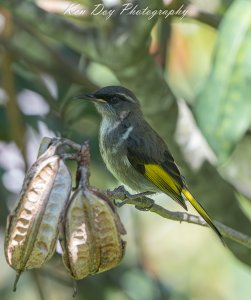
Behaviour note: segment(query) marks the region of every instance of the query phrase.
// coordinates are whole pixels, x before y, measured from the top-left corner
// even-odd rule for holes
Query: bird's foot
[[[131,202],[132,200],[139,199],[139,200],[144,197],[154,194],[154,192],[148,192],[150,191],[143,192],[136,194],[131,194],[126,190],[124,186],[119,186],[119,187],[114,189],[111,193],[115,194],[115,197],[119,198],[121,200],[114,200],[114,204],[118,207],[121,207],[126,204]],[[153,200],[148,198],[150,201],[149,205],[146,206],[148,207],[143,208],[140,206],[135,205],[136,208],[142,210],[149,210],[152,206],[154,202]]]
[[[119,186],[112,191],[111,192],[120,198],[127,198],[128,194],[129,196],[130,194],[125,188],[122,184],[121,186]]]

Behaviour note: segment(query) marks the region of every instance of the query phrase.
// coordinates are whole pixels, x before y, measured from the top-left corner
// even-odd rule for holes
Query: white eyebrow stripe
[[[129,95],[122,93],[118,93],[119,96],[121,96],[131,102],[135,102],[134,103],[136,102],[133,97],[130,97]]]

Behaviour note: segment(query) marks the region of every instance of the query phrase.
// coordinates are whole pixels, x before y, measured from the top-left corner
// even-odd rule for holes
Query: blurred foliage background
[[[56,255],[44,268],[24,273],[20,280],[17,293],[11,291],[15,272],[6,264],[3,252],[4,231],[8,213],[13,206],[21,187],[25,172],[35,159],[40,141],[43,136],[63,136],[79,143],[89,140],[91,148],[92,162],[91,183],[97,187],[106,189],[115,187],[119,184],[108,172],[100,157],[98,149],[98,130],[100,119],[93,106],[83,101],[72,101],[73,96],[83,92],[89,92],[106,85],[123,85],[132,90],[140,99],[144,113],[149,121],[168,143],[186,178],[191,190],[215,219],[251,237],[250,215],[251,185],[251,98],[251,3],[247,0],[193,0],[135,1],[136,9],[165,10],[176,12],[180,9],[186,15],[160,16],[151,18],[141,15],[120,14],[124,1],[99,1],[79,0],[74,2],[55,0],[20,1],[8,0],[0,2],[0,189],[1,195],[0,218],[0,299],[71,299],[71,281],[63,267],[60,256]],[[116,269],[80,281],[77,299],[156,300],[162,299],[181,300],[199,299],[245,300],[251,297],[251,250],[234,242],[228,241],[229,249],[223,247],[211,230],[190,224],[173,222],[147,212],[140,212],[132,207],[124,206],[119,212],[127,230],[127,251],[124,260]],[[167,197],[159,196],[155,199],[164,206],[174,210],[180,210],[173,201],[167,201]],[[106,6],[97,15],[91,13],[98,4]],[[105,8],[116,10],[109,19],[104,13]],[[73,163],[70,167],[74,173]]]

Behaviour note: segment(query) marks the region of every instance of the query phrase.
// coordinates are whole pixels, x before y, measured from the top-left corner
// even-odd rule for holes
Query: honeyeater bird
[[[99,141],[100,153],[108,169],[115,177],[115,178],[135,191],[140,192],[163,192],[169,196],[187,210],[185,200],[186,198],[222,240],[221,234],[203,207],[193,196],[188,188],[184,178],[181,174],[166,144],[156,131],[145,120],[138,100],[132,92],[126,88],[121,86],[107,86],[91,94],[82,95],[78,97],[93,101],[102,118],[100,129]]]

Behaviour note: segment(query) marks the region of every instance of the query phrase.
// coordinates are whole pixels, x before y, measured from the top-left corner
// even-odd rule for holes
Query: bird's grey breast
[[[132,184],[128,184],[128,179],[134,171],[127,157],[127,141],[130,134],[133,130],[133,126],[124,122],[120,120],[116,120],[116,121],[103,118],[100,129],[100,137],[99,142],[101,155],[108,169],[114,176],[116,178],[123,183],[130,186]]]
[[[120,120],[110,120],[105,117],[102,121],[100,129],[100,137],[99,141],[101,154],[105,162],[111,165],[114,160],[119,159],[126,155],[127,150],[125,144],[130,134],[133,129],[133,126],[129,126],[125,124]]]

